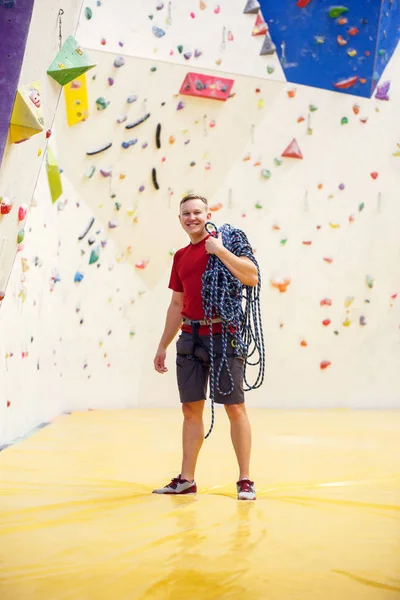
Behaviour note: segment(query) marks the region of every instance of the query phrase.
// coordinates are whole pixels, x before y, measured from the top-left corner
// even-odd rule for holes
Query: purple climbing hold
[[[180,101],[177,106],[177,110],[182,110],[185,106],[183,102],[181,101]]]
[[[341,190],[344,190],[345,188],[345,186],[342,182],[339,186],[340,191]]]
[[[145,190],[145,186],[141,185],[139,188],[139,192],[143,192]]]
[[[111,176],[112,172],[112,169],[110,168],[106,168],[108,169],[100,169],[100,172],[103,177],[107,177]]]
[[[183,55],[186,60],[189,60],[191,58],[192,54],[192,52],[185,52]]]
[[[194,52],[194,57],[197,58],[201,56],[202,55],[202,51],[198,49],[195,49]]]
[[[381,85],[377,87],[377,91],[375,95],[375,98],[381,100],[388,101],[389,99],[388,93],[389,91],[390,85],[390,81],[387,81]]]
[[[113,78],[111,77],[109,77],[108,80],[109,85],[112,86],[113,86],[115,82]]]

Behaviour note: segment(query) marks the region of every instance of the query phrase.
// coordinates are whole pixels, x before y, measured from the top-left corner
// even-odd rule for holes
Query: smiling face
[[[211,218],[211,213],[209,212],[207,207],[202,200],[198,199],[187,200],[187,201],[181,205],[179,219],[182,226],[185,231],[189,236],[192,243],[198,243],[208,235],[205,229],[205,225]]]

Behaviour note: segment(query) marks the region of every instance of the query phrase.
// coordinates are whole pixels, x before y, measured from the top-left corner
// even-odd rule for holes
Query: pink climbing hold
[[[299,159],[303,159],[303,156],[301,151],[296,140],[297,139],[293,139],[291,143],[289,145],[281,155],[283,157],[294,158]]]
[[[26,206],[28,205],[24,204],[20,206],[18,210],[18,221],[20,221],[20,222],[24,220],[26,216],[28,207]]]

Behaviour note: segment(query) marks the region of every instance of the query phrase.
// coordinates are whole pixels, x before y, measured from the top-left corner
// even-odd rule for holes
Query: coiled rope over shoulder
[[[265,365],[265,354],[260,305],[261,277],[259,266],[255,258],[250,244],[245,233],[228,224],[222,225],[219,230],[213,223],[207,221],[205,228],[208,233],[216,237],[221,233],[224,247],[237,256],[246,256],[256,265],[258,273],[258,283],[256,287],[245,286],[236,278],[216,255],[210,254],[206,269],[202,277],[202,302],[205,319],[210,321],[210,393],[212,412],[211,425],[205,439],[210,435],[214,425],[214,408],[215,386],[221,395],[230,395],[234,389],[234,381],[229,367],[227,354],[228,332],[232,332],[235,355],[244,359],[244,390],[248,391],[260,387],[264,381]],[[222,358],[217,374],[214,370],[214,349],[211,318],[220,317],[222,321]],[[231,383],[231,388],[227,391],[222,391],[219,386],[221,374],[225,366]],[[247,380],[247,366],[258,366],[259,370],[255,383],[249,384]],[[248,360],[257,352],[255,363]]]

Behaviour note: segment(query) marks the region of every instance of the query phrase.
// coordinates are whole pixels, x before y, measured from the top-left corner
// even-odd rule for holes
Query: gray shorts
[[[207,398],[207,391],[210,375],[210,355],[202,346],[194,345],[192,333],[181,332],[176,344],[177,357],[176,358],[177,380],[181,403],[199,401]],[[234,349],[231,344],[233,336],[228,333],[228,341],[227,352],[233,356],[228,356],[228,363],[234,384],[234,389],[229,395],[222,395],[217,388],[217,374],[222,358],[222,334],[214,334],[213,338],[214,344],[214,351],[217,355],[214,359],[215,385],[215,403],[222,404],[238,404],[244,402],[243,378],[244,372],[244,359],[234,355]],[[219,387],[222,392],[228,392],[232,387],[226,365],[224,363],[219,379]],[[210,344],[209,336],[200,336],[203,343],[209,350]]]

